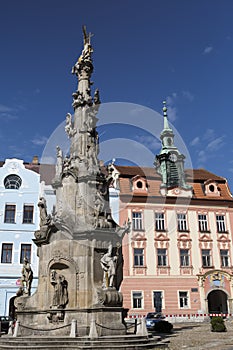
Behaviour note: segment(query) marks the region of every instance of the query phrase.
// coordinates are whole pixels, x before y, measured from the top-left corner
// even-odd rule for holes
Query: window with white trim
[[[198,215],[199,231],[202,232],[208,232],[208,226],[207,215],[205,214],[198,214]]]
[[[15,204],[6,204],[5,206],[5,210],[4,223],[15,223],[16,206]]]
[[[157,312],[162,312],[162,291],[153,291],[153,305],[156,313]]]
[[[184,213],[177,213],[177,217],[178,231],[185,231],[189,230],[187,228],[187,223],[186,214]]]
[[[181,267],[190,266],[190,260],[189,249],[180,249],[180,265]]]
[[[228,267],[230,266],[229,261],[229,250],[227,249],[220,249],[220,250],[221,266],[224,267]]]
[[[140,308],[140,309],[142,308],[143,296],[141,291],[133,291],[132,294],[132,304],[133,308],[137,309]]]
[[[13,244],[11,243],[2,243],[1,261],[1,263],[12,263],[12,258]]]
[[[217,232],[222,233],[226,232],[225,217],[225,215],[216,215],[216,216]]]
[[[31,244],[21,244],[20,259],[20,264],[23,264],[24,262],[24,258],[27,258],[30,263],[31,261],[31,248],[32,248]]]
[[[188,292],[186,291],[179,291],[179,307],[182,308],[188,308]]]
[[[134,248],[134,266],[144,266],[144,249],[142,248]]]
[[[156,212],[155,215],[155,227],[156,231],[165,231],[165,218],[164,213],[160,213]]]
[[[23,223],[33,223],[33,216],[34,206],[32,205],[26,205],[25,203],[23,211]]]
[[[211,265],[211,253],[210,249],[202,249],[202,266],[205,267],[210,267]]]
[[[167,266],[167,249],[161,248],[163,249],[159,248],[158,247],[157,251],[158,267],[165,266]]]
[[[133,230],[143,230],[143,219],[142,212],[132,212],[132,226]]]

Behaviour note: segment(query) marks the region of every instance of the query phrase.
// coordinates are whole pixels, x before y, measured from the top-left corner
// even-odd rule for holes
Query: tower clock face
[[[169,160],[173,162],[176,162],[177,160],[177,155],[175,153],[171,153],[169,157]]]

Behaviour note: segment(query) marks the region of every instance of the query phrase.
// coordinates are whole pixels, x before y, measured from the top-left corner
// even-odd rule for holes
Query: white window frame
[[[165,309],[165,305],[164,294],[164,290],[152,290],[152,308],[156,309],[155,308],[154,301],[154,294],[155,292],[159,292],[161,293],[162,305],[162,310]]]
[[[183,267],[190,267],[190,249],[186,249],[180,248],[180,266]],[[187,254],[181,254],[181,251],[187,251]],[[182,263],[182,259],[183,257],[183,261]],[[188,260],[188,261],[185,260],[189,259]]]
[[[24,203],[23,206],[23,212],[22,217],[23,215],[22,222],[24,224],[33,224],[34,222],[34,213],[35,211],[34,204],[32,204]],[[26,222],[25,219],[25,214],[26,210],[25,212],[25,207],[31,207],[32,209],[32,221],[30,222]]]
[[[139,231],[143,230],[143,213],[140,211],[132,211],[132,229],[135,231]],[[135,216],[137,215],[137,217],[133,217]]]
[[[168,265],[168,252],[167,248],[157,248],[157,266],[160,267],[167,267]],[[163,251],[161,250],[165,251],[165,254],[159,254],[159,251]],[[159,264],[159,260],[160,260],[162,264]]]
[[[5,203],[4,214],[4,223],[7,224],[15,224],[16,222],[16,218],[17,208],[16,203]],[[14,221],[6,221],[6,218],[7,206],[14,206]],[[13,213],[13,210],[12,211]]]
[[[209,231],[208,220],[208,215],[203,213],[198,213],[198,221],[199,231],[202,232],[207,232]]]
[[[179,290],[178,293],[178,303],[179,309],[189,309],[190,307],[190,302],[189,291],[185,290]],[[180,293],[186,293],[186,295],[187,296],[181,297]],[[185,305],[181,306],[181,300],[183,300],[183,304]]]
[[[178,231],[182,232],[186,232],[188,231],[187,218],[187,214],[185,213],[177,213],[177,225]]]
[[[143,291],[139,290],[132,290],[131,293],[131,303],[132,309],[137,310],[139,310],[144,309],[144,298]],[[138,300],[141,299],[141,307],[134,307],[134,300]],[[134,298],[134,293],[138,293],[139,294],[140,292],[141,296],[142,297]]]
[[[134,267],[141,267],[145,266],[144,263],[145,265],[144,258],[144,248],[142,248],[134,247],[133,250],[133,255]],[[142,254],[136,254],[135,256],[135,249],[136,250],[142,250]],[[136,256],[137,256],[137,260],[139,264],[135,264],[135,257]],[[141,256],[142,258],[142,265],[141,262]]]
[[[219,233],[223,233],[227,232],[226,227],[226,220],[225,215],[221,214],[216,214],[216,218],[217,232]]]
[[[22,252],[22,245],[26,245],[31,247],[30,254],[30,259],[29,261],[31,265],[33,261],[32,262],[33,258],[33,247],[31,243],[29,242],[20,242],[20,246],[19,257],[19,264],[21,264],[24,262],[20,262],[20,260]]]
[[[1,258],[0,262],[1,264],[5,264],[10,265],[14,263],[14,244],[15,243],[11,242],[2,241],[1,244]],[[11,258],[11,262],[2,262],[3,246],[4,245],[12,245],[12,251]]]
[[[230,267],[230,262],[229,249],[220,249],[220,253],[221,267]],[[221,254],[223,251],[224,253],[224,251],[228,253],[226,254]]]
[[[202,265],[204,267],[210,267],[212,266],[212,262],[211,249],[201,249]],[[208,256],[207,254],[203,255],[203,251],[207,251],[205,252],[209,251],[209,252]],[[204,257],[205,259],[205,261],[208,263],[206,264],[202,263],[204,262]]]
[[[165,231],[165,213],[163,212],[155,212],[155,230],[158,231]]]

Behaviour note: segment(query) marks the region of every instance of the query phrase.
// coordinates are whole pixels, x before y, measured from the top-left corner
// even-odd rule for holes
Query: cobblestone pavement
[[[165,339],[170,341],[169,346],[169,350],[203,350],[207,349],[216,350],[233,350],[233,321],[227,320],[225,324],[227,328],[227,332],[211,332],[210,323],[207,322],[203,323],[197,323],[173,324],[173,333],[164,337]]]

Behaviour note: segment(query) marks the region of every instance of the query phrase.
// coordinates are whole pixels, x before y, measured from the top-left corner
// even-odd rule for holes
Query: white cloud
[[[136,141],[141,144],[142,144],[146,147],[152,149],[150,148],[156,149],[160,149],[161,147],[161,142],[154,137],[149,135],[142,135],[140,136],[136,135],[135,140]]]
[[[1,120],[6,121],[18,119],[18,116],[14,113],[16,113],[16,109],[15,109],[11,107],[5,106],[7,105],[0,104],[0,118]]]
[[[171,122],[174,122],[177,118],[177,111],[176,107],[167,106],[167,110],[168,118]]]
[[[184,90],[186,91],[182,91],[182,94],[184,98],[185,98],[191,102],[194,100],[194,95],[190,93],[191,92]]]
[[[203,137],[203,140],[210,141],[214,140],[216,138],[215,135],[215,131],[212,129],[207,129]]]
[[[198,162],[200,167],[200,164],[205,163],[207,159],[207,153],[203,150],[201,150],[198,154]]]
[[[182,99],[183,98],[191,102],[194,100],[194,96],[191,92],[187,90],[184,90],[179,93],[174,92],[170,95],[166,97],[168,119],[173,122],[177,119],[177,107],[174,105],[178,102],[177,101]]]
[[[212,46],[209,46],[205,47],[205,48],[203,52],[204,56],[206,54],[209,54],[213,49],[213,47]]]
[[[10,112],[14,111],[14,109],[10,107],[0,104],[0,113],[3,113]]]
[[[191,146],[195,146],[196,148],[197,156],[196,163],[197,161],[197,166],[202,168],[206,166],[207,162],[214,159],[219,156],[219,152],[218,152],[224,145],[225,135],[217,136],[216,135],[216,131],[213,129],[207,129],[205,133],[201,136],[198,136],[193,139],[190,143]],[[232,168],[232,166],[229,167]]]
[[[168,95],[166,99],[167,105],[167,110],[168,120],[172,121],[173,123],[177,118],[177,110],[175,106],[174,107],[175,99],[176,101],[178,95],[176,94],[178,93],[174,92],[169,96]]]
[[[207,150],[208,151],[212,151],[210,152],[216,151],[224,145],[223,138],[224,140],[224,136],[220,136],[222,137],[219,137],[209,143],[206,148]]]
[[[178,93],[174,92],[170,95],[172,96],[167,96],[166,101],[168,105],[174,105],[175,99],[177,98],[177,94]]]
[[[44,136],[35,136],[34,139],[31,140],[33,144],[37,146],[41,146],[46,144],[48,140],[48,138]]]
[[[6,112],[2,112],[2,114],[0,111],[0,119],[2,120],[9,121],[18,119],[18,116],[17,115]]]
[[[200,139],[198,136],[194,138],[190,143],[191,146],[196,146],[200,144]]]

